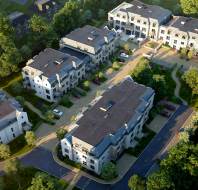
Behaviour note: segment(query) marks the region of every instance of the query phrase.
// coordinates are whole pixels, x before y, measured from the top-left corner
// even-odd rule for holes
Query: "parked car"
[[[164,110],[163,109],[160,113],[160,115],[164,116],[165,117],[169,118],[171,115],[168,111]]]
[[[52,111],[55,116],[61,117],[63,114],[63,112],[57,109],[55,109]]]
[[[123,52],[120,54],[121,59],[122,58],[126,58],[125,59],[129,58],[129,55]]]
[[[175,111],[176,109],[177,108],[173,105],[167,103],[163,105],[165,106],[165,108],[171,111]]]

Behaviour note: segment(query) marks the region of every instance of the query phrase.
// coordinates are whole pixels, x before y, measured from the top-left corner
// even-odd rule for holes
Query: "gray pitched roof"
[[[169,26],[174,27],[180,30],[180,31],[189,32],[190,32],[198,34],[198,19],[194,18],[185,17],[181,16],[177,16],[179,17],[174,17],[173,21],[169,23],[168,27]]]
[[[73,31],[67,35],[66,34],[66,38],[68,38],[72,40],[77,41],[79,42],[95,48],[98,49],[105,43],[105,36],[109,42],[110,41],[115,38],[116,34],[116,33],[107,29],[103,28],[97,28],[93,26],[87,25],[81,28],[78,28]]]
[[[49,78],[53,77],[57,74],[65,73],[66,72],[70,71],[73,67],[73,63],[74,63],[78,66],[80,66],[81,65],[83,61],[78,58],[54,49],[48,48],[41,52],[37,56],[33,58],[33,62],[27,65],[38,70],[42,71],[44,76],[48,77]]]
[[[127,10],[121,10],[124,11],[134,13],[142,16],[143,17],[148,18],[152,18],[158,20],[159,23],[165,19],[165,18],[169,17],[172,13],[170,10],[162,8],[162,7],[155,5],[151,5],[145,4],[137,0],[135,0],[131,2],[132,6],[128,8],[125,9]]]
[[[154,93],[152,89],[136,83],[130,80],[126,80],[121,83],[113,87],[109,90],[104,93],[102,98],[92,107],[85,112],[84,115],[77,123],[80,126],[74,131],[73,136],[78,138],[94,146],[95,146],[101,143],[105,140],[110,142],[114,141],[117,142],[121,134],[122,136],[126,132],[123,128],[124,124],[129,122],[134,116],[136,121],[139,115],[140,114],[136,114],[139,108],[139,106],[143,101],[145,95],[150,94],[150,95]],[[112,139],[108,140],[108,136],[112,134]],[[144,102],[145,104],[148,102]]]

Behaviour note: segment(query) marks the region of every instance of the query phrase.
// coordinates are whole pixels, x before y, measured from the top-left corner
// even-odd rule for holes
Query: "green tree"
[[[198,0],[180,0],[181,6],[182,9],[185,14],[189,15],[198,14]]]
[[[45,117],[48,122],[53,122],[55,118],[55,116],[53,112],[52,111],[48,111],[45,113]]]
[[[20,167],[20,163],[18,159],[14,158],[13,159],[7,160],[4,165],[4,170],[7,175],[15,175],[19,170],[21,166]]]
[[[0,33],[1,33],[6,36],[12,36],[13,34],[14,29],[13,28],[11,25],[10,21],[9,21],[8,17],[7,17],[1,13],[0,14]]]
[[[25,104],[25,98],[22,96],[17,96],[15,99],[22,105],[20,106],[24,106]]]
[[[194,52],[195,51],[190,50],[187,54],[189,60],[191,60],[193,58]]]
[[[57,12],[54,16],[53,19],[53,27],[56,32],[61,36],[62,36],[69,32],[78,26],[79,26],[81,18],[80,16],[79,18],[80,5],[80,1],[69,1],[65,3],[64,7]]]
[[[55,47],[58,46],[54,44],[58,43],[58,38],[57,34],[56,34],[51,26],[47,21],[45,18],[35,15],[33,15],[29,22],[29,26],[31,34],[29,40],[31,45],[33,49],[39,51],[47,47]],[[38,45],[39,43],[39,47]]]
[[[133,175],[130,179],[129,178],[128,185],[131,190],[145,190],[146,186],[145,180],[141,178],[141,177],[137,175]]]
[[[91,10],[85,10],[82,16],[83,23],[87,23],[88,20],[89,22],[92,18],[92,14]]]
[[[44,173],[38,172],[32,180],[31,185],[27,190],[57,190],[56,188],[56,184],[54,179],[51,178],[51,177]]]
[[[27,131],[25,135],[26,143],[27,141],[28,146],[34,146],[36,142],[36,137],[34,132],[32,131]]]
[[[192,68],[190,69],[184,73],[184,74],[182,78],[186,83],[192,90],[192,93],[196,95],[198,94],[198,70],[196,68]]]
[[[56,131],[56,135],[59,140],[63,139],[65,135],[67,132],[68,131],[63,128],[60,128]]]
[[[156,172],[150,176],[148,177],[147,184],[147,190],[169,190],[174,189],[173,186],[174,188],[173,182],[172,184],[171,178],[163,171],[159,171],[161,172]]]
[[[104,18],[106,14],[104,9],[99,9],[98,12],[98,16],[100,19]]]
[[[9,146],[5,144],[0,144],[0,159],[5,159],[9,158],[11,153],[10,150]]]
[[[32,52],[31,48],[27,45],[23,45],[20,50],[22,56],[24,61],[29,60],[27,59],[31,58]]]
[[[116,165],[114,163],[110,162],[106,163],[105,163],[102,168],[101,175],[102,178],[106,180],[110,180],[115,178],[117,176],[117,172]]]

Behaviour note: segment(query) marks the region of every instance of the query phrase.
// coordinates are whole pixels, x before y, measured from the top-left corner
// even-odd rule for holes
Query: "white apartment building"
[[[198,51],[198,19],[191,18],[180,16],[174,16],[172,20],[168,23],[165,25],[161,26],[160,30],[160,34],[159,38],[166,44],[170,46],[175,49],[179,50],[182,48],[186,48]]]
[[[135,0],[130,3],[128,3],[124,2],[114,9],[108,13],[108,20],[110,24],[111,25],[117,30],[121,30],[125,32],[128,35],[134,35],[138,38],[150,38],[156,40],[158,39],[160,26],[166,23],[170,20],[172,14],[171,11],[170,11],[159,6],[153,5],[148,5],[136,0]]]
[[[117,39],[118,38],[116,32],[110,30],[106,28],[98,28],[88,25],[85,26],[77,29],[76,29],[64,37],[60,40],[60,47],[68,47],[84,53],[90,56],[92,60],[92,67],[98,64],[100,64],[108,60],[115,50]]]
[[[38,55],[28,61],[26,66],[22,69],[22,73],[24,81],[24,85],[29,88],[35,91],[36,95],[50,102],[54,102],[58,100],[63,94],[67,93],[68,90],[76,86],[80,80],[81,80],[85,77],[85,73],[86,65],[89,61],[89,57],[80,53],[82,55],[78,56],[75,51],[75,55],[65,47],[64,52],[59,51],[49,48],[48,48],[41,52]],[[69,51],[71,54],[66,53]]]
[[[152,89],[143,85],[134,82],[131,77],[128,77],[118,84],[110,88],[99,97],[93,101],[89,107],[78,120],[76,123],[76,128],[68,134],[61,141],[62,154],[70,159],[80,164],[84,167],[100,175],[104,163],[112,160],[116,160],[123,151],[125,149],[136,146],[136,142],[135,138],[142,138],[142,128],[148,117],[149,112],[152,107],[155,93]]]
[[[28,119],[27,113],[23,111],[23,110],[20,105],[16,101],[12,100],[2,100],[0,103],[0,143],[6,144],[8,143],[20,135],[25,131],[30,130],[31,126],[31,124]]]

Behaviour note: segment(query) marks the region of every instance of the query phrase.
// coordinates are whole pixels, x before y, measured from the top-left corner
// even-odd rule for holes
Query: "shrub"
[[[112,65],[112,68],[117,71],[118,70],[120,69],[120,66],[118,62],[114,62]]]
[[[9,158],[11,153],[10,154],[10,149],[8,145],[4,144],[0,144],[0,159],[5,159]]]
[[[117,172],[116,165],[114,163],[110,162],[109,162],[105,164],[104,164],[102,168],[101,175],[102,178],[106,180],[110,180],[115,178],[116,176],[117,178]]]
[[[36,137],[34,133],[35,132],[29,131],[27,131],[25,135],[26,143],[27,141],[28,146],[34,146],[36,141]]]
[[[89,91],[90,89],[90,81],[87,80],[82,83],[82,87],[85,91]]]
[[[60,128],[56,131],[56,135],[59,140],[63,139],[65,135],[67,132],[68,131],[63,128]]]
[[[68,108],[70,108],[73,104],[66,95],[64,95],[60,102],[60,104]]]

